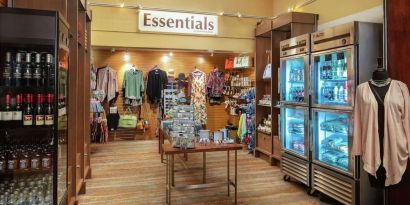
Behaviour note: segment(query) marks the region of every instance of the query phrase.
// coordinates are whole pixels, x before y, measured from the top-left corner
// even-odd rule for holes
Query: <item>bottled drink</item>
[[[21,84],[22,72],[21,63],[22,57],[22,53],[17,53],[16,56],[16,63],[13,69],[12,70],[12,85],[19,87]]]
[[[51,155],[51,151],[49,149],[45,148],[44,147],[41,161],[42,168],[45,169],[50,169],[51,167],[52,160]]]
[[[42,77],[41,60],[41,55],[40,53],[36,53],[35,58],[35,66],[33,72],[33,85],[39,87],[42,85]]]
[[[349,83],[345,82],[344,89],[344,101],[347,102],[348,102],[348,84]]]
[[[11,74],[12,70],[11,65],[11,54],[10,52],[6,52],[6,53],[5,63],[2,75],[2,84],[5,86],[10,86],[11,84],[11,80],[12,78]]]
[[[32,77],[31,59],[31,55],[30,53],[26,53],[25,70],[24,68],[23,77],[23,85],[26,86],[30,86],[30,84]]]
[[[43,105],[42,94],[37,94],[37,103],[35,109],[34,116],[35,114],[35,125],[38,126],[43,126],[44,124],[44,118]]]
[[[23,126],[32,126],[33,124],[33,115],[32,100],[32,96],[31,94],[27,94],[26,97],[26,105],[23,112]]]
[[[5,95],[5,105],[1,112],[1,120],[8,125],[9,125],[10,121],[12,121],[13,117],[13,113],[11,108],[10,101],[11,97],[9,93]]]
[[[22,115],[23,108],[22,105],[22,96],[21,94],[17,94],[16,97],[16,106],[13,112],[13,115],[12,120],[16,122],[21,122],[23,118]]]
[[[332,60],[331,67],[332,67],[331,70],[332,72],[331,79],[338,79],[337,68],[337,62],[336,60]]]
[[[28,153],[24,150],[21,150],[19,156],[19,169],[22,170],[27,170],[29,169],[30,161]]]
[[[338,92],[338,99],[340,102],[344,102],[345,90],[343,85],[341,84],[340,84]]]
[[[345,78],[349,77],[348,76],[347,71],[347,59],[343,57],[345,59],[342,60],[343,70],[342,76]]]
[[[0,150],[0,173],[3,172],[5,172],[7,167],[7,163],[5,150]]]
[[[31,169],[39,169],[40,167],[40,154],[35,150],[31,150],[31,158],[30,165]]]
[[[333,94],[332,99],[333,101],[337,101],[338,97],[338,87],[336,84],[333,89]]]
[[[7,164],[7,169],[10,171],[14,171],[18,169],[18,158],[16,154],[16,153],[11,150],[9,150],[9,153],[7,159],[8,157]]]
[[[49,93],[47,96],[47,103],[45,109],[44,116],[45,114],[45,125],[48,126],[52,126],[54,123],[54,118],[53,101],[53,94]]]
[[[52,54],[46,54],[46,59],[45,63],[44,68],[43,68],[46,74],[47,75],[43,77],[46,78],[47,85],[48,87],[52,87],[54,84],[55,75],[55,71],[53,65],[53,58]]]

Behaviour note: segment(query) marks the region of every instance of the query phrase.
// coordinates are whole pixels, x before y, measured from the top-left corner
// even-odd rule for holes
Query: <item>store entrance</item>
[[[157,69],[164,71],[167,76],[167,83],[164,83],[164,88],[175,86],[176,104],[190,104],[191,97],[189,90],[189,75],[196,70],[201,71],[205,74],[205,80],[203,86],[205,96],[210,90],[206,89],[210,73],[216,71],[221,74],[220,79],[225,82],[225,86],[221,86],[219,92],[225,97],[215,98],[203,96],[202,100],[205,106],[201,115],[203,119],[203,128],[212,132],[222,129],[227,125],[237,126],[239,122],[239,110],[234,110],[238,100],[232,100],[234,95],[238,98],[240,94],[251,88],[254,81],[254,73],[252,69],[225,70],[225,61],[236,55],[232,52],[192,51],[178,50],[144,49],[106,48],[94,47],[92,55],[95,78],[92,83],[94,90],[92,96],[92,102],[100,102],[104,109],[96,110],[94,117],[107,118],[107,133],[102,129],[102,133],[96,133],[92,140],[96,143],[123,140],[153,140],[158,138],[161,125],[160,119],[170,117],[166,114],[172,104],[164,105],[164,98],[160,98],[161,92],[158,99],[150,98],[149,93],[150,88],[153,84],[149,82],[148,75],[152,70]],[[123,125],[122,118],[128,114],[138,119],[135,125],[127,125]],[[130,81],[129,76],[124,75],[131,70],[140,71],[143,79],[139,78],[135,81]],[[136,88],[139,95],[135,101],[130,99],[131,94],[126,92],[134,91]],[[103,135],[108,135],[107,139],[101,139]],[[99,129],[91,129],[95,132],[99,132]],[[230,82],[233,78],[237,82]],[[105,73],[107,69],[112,72]],[[105,75],[110,75],[106,79]]]

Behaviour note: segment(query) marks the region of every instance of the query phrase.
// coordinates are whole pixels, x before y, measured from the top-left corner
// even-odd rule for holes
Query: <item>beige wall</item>
[[[216,50],[239,52],[253,52],[255,47],[254,38],[254,30],[256,23],[256,19],[250,19],[230,17],[220,17],[219,24],[219,35],[215,37],[157,34],[139,33],[137,29],[137,10],[133,9],[92,6],[93,13],[92,32],[92,46],[124,47],[157,48],[185,49]],[[134,0],[124,0],[125,5],[136,5],[140,4],[144,7],[167,8],[171,9],[197,11],[217,12],[234,13],[239,12],[246,15],[271,16],[273,7],[272,0],[203,0]],[[90,0],[90,2],[107,3],[120,3],[124,1],[120,0]]]
[[[316,0],[316,1],[308,5],[296,10],[296,11],[305,12],[315,13],[319,14],[319,24],[325,23],[347,16],[357,13],[379,6],[383,4],[383,0]],[[299,5],[306,0],[273,0],[273,14],[277,15],[284,12],[287,12],[288,8],[295,7],[293,6]]]

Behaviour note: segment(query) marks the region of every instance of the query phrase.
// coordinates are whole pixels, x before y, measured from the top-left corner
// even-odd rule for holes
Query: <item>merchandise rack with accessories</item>
[[[68,95],[69,84],[68,79],[68,39],[69,35],[67,22],[57,12],[21,9],[0,8],[1,21],[0,26],[0,53],[1,71],[0,89],[1,97],[0,101],[2,105],[0,127],[0,164],[8,164],[0,167],[0,187],[3,189],[0,194],[0,198],[5,195],[16,201],[27,200],[21,203],[35,203],[26,198],[29,194],[35,194],[46,204],[59,204],[64,203],[67,197],[67,159]],[[23,191],[15,193],[18,189]]]
[[[268,156],[270,164],[274,163],[281,160],[281,148],[279,136],[280,118],[280,108],[278,105],[280,101],[279,88],[279,73],[278,69],[280,66],[280,41],[304,34],[312,32],[317,29],[317,14],[294,12],[290,12],[279,16],[272,20],[263,20],[257,25],[255,30],[256,44],[256,52],[255,56],[256,64],[255,68],[256,80],[256,103],[265,96],[271,96],[271,105],[261,104],[256,105],[256,124],[260,124],[269,114],[272,116],[271,122],[272,128],[270,134],[260,132],[256,132],[256,146],[254,154],[256,158],[262,154]]]

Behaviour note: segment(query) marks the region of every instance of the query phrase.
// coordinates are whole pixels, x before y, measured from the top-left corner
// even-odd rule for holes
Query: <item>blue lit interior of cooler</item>
[[[349,119],[348,114],[341,113],[323,112],[316,112],[315,115],[316,119],[315,136],[315,154],[315,158],[320,161],[331,166],[347,171],[349,170],[349,154],[348,131]]]
[[[284,135],[285,139],[284,145],[286,149],[293,151],[304,156],[305,152],[304,132],[305,127],[304,118],[305,120],[304,112],[305,113],[303,109],[287,108],[285,108],[285,137]]]
[[[314,64],[316,84],[316,93],[314,101],[319,104],[332,105],[340,105],[344,106],[349,104],[347,97],[348,95],[348,73],[347,60],[349,56],[348,51],[340,51],[332,53],[325,54],[314,57]]]
[[[304,102],[304,74],[305,76],[304,69],[304,59],[305,58],[302,57],[298,58],[291,59],[284,61],[285,75],[285,92],[284,90],[285,101],[294,102]]]

